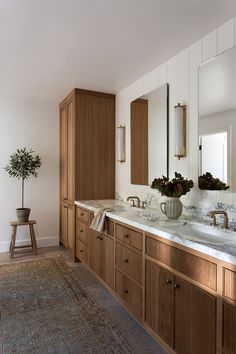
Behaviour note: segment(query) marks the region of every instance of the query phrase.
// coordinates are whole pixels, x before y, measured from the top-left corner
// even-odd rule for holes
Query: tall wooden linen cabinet
[[[60,103],[60,242],[66,247],[74,252],[75,234],[75,210],[74,201],[79,200],[104,199],[113,199],[115,194],[115,95],[79,89],[75,89]]]

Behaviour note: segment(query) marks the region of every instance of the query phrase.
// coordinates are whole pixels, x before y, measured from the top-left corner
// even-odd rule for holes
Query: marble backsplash
[[[226,192],[206,191],[202,191],[209,196],[208,197],[200,200],[195,199],[191,199],[186,196],[180,197],[183,205],[183,213],[180,219],[186,220],[190,220],[207,224],[211,225],[212,219],[208,215],[209,212],[213,210],[223,210],[227,212],[229,220],[229,224],[230,228],[235,229],[236,227],[236,203],[234,204],[234,193]],[[165,201],[165,197],[161,196],[158,192],[154,191],[148,191],[148,187],[143,187],[143,191],[139,189],[139,193],[135,193],[135,189],[126,193],[116,193],[116,199],[125,201],[129,195],[137,196],[143,201],[147,201],[146,209],[150,209],[150,213],[155,211],[159,216],[163,215],[160,208],[160,203]],[[217,215],[216,220],[218,225],[223,225],[223,215]]]

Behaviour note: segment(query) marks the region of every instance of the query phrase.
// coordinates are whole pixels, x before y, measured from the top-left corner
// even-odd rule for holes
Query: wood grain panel
[[[67,200],[68,196],[67,185],[67,154],[68,156],[67,147],[67,107],[63,106],[60,111],[60,199],[63,200]]]
[[[78,219],[80,219],[89,224],[90,222],[90,212],[77,206],[76,209],[76,215]]]
[[[89,225],[84,223],[84,222],[81,221],[77,221],[76,228],[76,233],[77,237],[83,241],[87,244],[89,243]]]
[[[71,205],[68,204],[67,207],[68,218],[67,227],[67,246],[72,250],[74,250],[75,244],[75,207]]]
[[[76,199],[105,199],[114,198],[115,192],[115,147],[114,143],[115,139],[115,96],[107,96],[84,94],[79,92],[76,96],[76,116],[78,116],[76,123],[76,157]]]
[[[104,234],[101,234],[101,278],[109,285],[111,289],[114,289],[114,268],[115,264],[114,259],[114,240],[108,237]]]
[[[216,290],[217,282],[216,283],[217,268],[216,264],[194,255],[169,245],[159,241],[151,239],[150,237],[146,237],[145,243],[146,245],[146,254],[155,259],[169,266],[179,272],[200,283],[208,287],[213,290]]]
[[[175,346],[177,353],[184,354],[216,354],[216,298],[197,287],[191,284],[179,277],[175,277],[175,280],[177,287],[175,291]]]
[[[87,264],[88,262],[88,246],[84,244],[84,243],[77,239],[76,242],[76,257]]]
[[[67,246],[67,226],[68,222],[67,215],[67,209],[64,207],[67,206],[63,203],[61,203],[60,206],[60,241],[66,248]]]
[[[223,353],[230,354],[236,354],[236,312],[235,308],[225,303],[223,303]]]
[[[146,260],[145,276],[145,320],[150,327],[158,334],[173,348],[174,342],[174,275],[169,271],[163,268],[148,260]]]
[[[73,99],[68,103],[67,108],[67,162],[68,160],[67,167],[67,179],[68,199],[72,202],[76,201],[75,200],[75,177],[74,170],[75,148],[75,127],[74,106],[74,101]]]
[[[101,274],[101,246],[100,233],[95,231],[92,229],[90,229],[90,255],[89,264],[92,269],[96,274],[100,276]]]
[[[140,319],[141,318],[142,310],[142,291],[141,287],[140,287],[133,282],[122,274],[122,273],[117,270],[116,271],[116,283],[115,288],[116,292],[120,298],[124,301],[129,310],[138,318]]]
[[[143,238],[142,233],[136,231],[125,226],[118,224],[116,224],[116,238],[121,241],[128,245],[133,247],[139,250],[142,250],[143,248]]]
[[[118,267],[128,275],[138,282],[140,284],[142,284],[142,254],[132,250],[118,243],[116,243],[116,266]]]
[[[236,272],[230,270],[225,268],[223,268],[223,295],[234,301],[236,301]]]
[[[131,103],[131,122],[130,120],[131,130],[131,183],[141,185],[148,185],[148,100],[144,99],[137,99]]]

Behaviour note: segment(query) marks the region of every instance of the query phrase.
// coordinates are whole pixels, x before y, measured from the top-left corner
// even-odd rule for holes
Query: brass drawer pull
[[[128,294],[129,292],[127,288],[126,290],[125,288],[124,293]]]
[[[125,234],[124,237],[125,238],[129,238],[129,234]]]
[[[66,205],[64,205],[64,208],[68,208],[68,206]]]
[[[128,263],[129,261],[130,260],[126,259],[125,258],[124,263]]]

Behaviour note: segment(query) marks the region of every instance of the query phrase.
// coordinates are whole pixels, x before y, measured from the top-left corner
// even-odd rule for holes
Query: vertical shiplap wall
[[[142,198],[146,198],[148,194],[154,193],[148,186],[139,186],[130,184],[130,102],[167,82],[170,89],[169,111],[170,119],[170,174],[172,177],[176,170],[185,176],[193,179],[197,186],[198,168],[198,71],[199,65],[206,61],[211,59],[236,45],[236,33],[235,18],[233,18],[223,25],[166,62],[159,66],[118,93],[117,98],[116,113],[117,125],[122,124],[126,125],[126,162],[122,164],[117,163],[116,168],[116,193],[123,198],[134,193]],[[173,118],[174,112],[173,107],[179,102],[187,105],[187,157],[178,161],[174,156],[173,142],[174,130]],[[229,204],[236,204],[236,194],[227,192],[205,191],[201,191],[196,187],[184,198],[187,205],[206,202],[210,203],[223,202]]]

